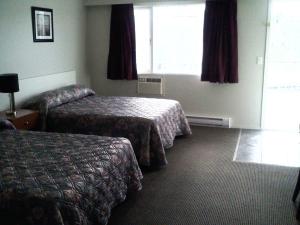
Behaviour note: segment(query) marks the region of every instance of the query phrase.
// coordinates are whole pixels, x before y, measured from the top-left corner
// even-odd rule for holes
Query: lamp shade
[[[19,90],[18,74],[11,73],[9,74],[0,74],[0,92],[5,93],[9,93],[18,92]]]

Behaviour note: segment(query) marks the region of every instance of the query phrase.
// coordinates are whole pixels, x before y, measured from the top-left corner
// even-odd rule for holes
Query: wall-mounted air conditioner
[[[138,80],[137,92],[138,94],[153,95],[161,95],[161,96],[165,94],[164,91],[164,79],[161,77],[153,78],[155,77],[139,77]]]

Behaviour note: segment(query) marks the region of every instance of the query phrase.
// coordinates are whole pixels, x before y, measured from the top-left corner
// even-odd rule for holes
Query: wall
[[[257,56],[264,56],[265,47],[267,12],[268,5],[267,0],[238,0],[238,20],[239,74],[240,83],[236,84],[212,84],[199,81],[201,77],[181,75],[171,76],[166,76],[166,98],[176,99],[180,101],[186,114],[194,115],[217,116],[232,117],[234,127],[256,129],[260,127],[261,107],[263,79],[263,66],[255,64]],[[110,14],[111,6],[88,6],[87,11],[87,58],[89,73],[91,76],[92,86],[99,94],[106,95],[121,95],[136,96],[136,81],[112,81],[106,79],[106,69],[109,44]]]
[[[85,3],[83,4],[90,6],[95,5],[102,5],[121,4],[125,4],[129,3],[138,4],[166,4],[173,4],[190,3],[194,3],[205,2],[205,0],[84,0]]]
[[[68,71],[76,71],[77,77],[77,83],[89,84],[89,79],[86,72],[85,63],[85,40],[86,18],[86,11],[82,0],[28,0],[24,1],[16,0],[0,0],[0,74],[5,73],[18,73],[21,80],[31,77],[46,76],[53,74],[59,74]],[[53,9],[54,29],[54,42],[41,43],[33,42],[31,16],[31,6],[35,6],[49,8]],[[0,93],[0,111],[8,106],[8,98],[6,94]],[[34,82],[31,87],[34,88]],[[19,93],[22,94],[22,88]]]

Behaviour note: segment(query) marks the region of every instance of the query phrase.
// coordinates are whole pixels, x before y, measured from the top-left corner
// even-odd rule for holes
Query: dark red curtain
[[[237,0],[207,0],[206,5],[204,21],[203,40],[203,52],[202,71],[201,80],[217,83],[238,83],[238,65],[237,20]]]
[[[123,4],[121,5],[112,5],[111,17],[110,38],[109,56],[108,59],[107,78],[115,80],[133,80],[137,79],[136,56],[135,30],[135,28],[133,4]]]

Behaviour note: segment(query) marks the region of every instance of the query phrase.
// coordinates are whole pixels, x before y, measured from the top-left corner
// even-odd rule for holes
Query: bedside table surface
[[[7,116],[5,112],[4,110],[4,112],[0,112],[0,116],[1,118],[12,119],[16,119],[29,115],[33,113],[36,114],[34,113],[38,113],[38,111],[31,110],[25,109],[20,109],[16,110],[16,113],[17,111],[16,116]]]
[[[13,123],[13,124],[17,129],[28,130],[34,130],[37,126],[39,117],[39,113],[38,111],[23,109],[19,109],[17,110],[16,111],[16,116],[7,116],[4,111],[0,113],[0,118],[4,117],[3,118],[8,120]]]

